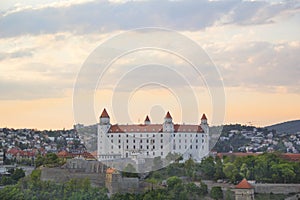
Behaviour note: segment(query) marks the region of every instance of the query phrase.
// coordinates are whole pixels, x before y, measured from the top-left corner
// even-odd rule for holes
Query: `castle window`
[[[112,144],[111,149],[113,149],[113,145]]]
[[[184,148],[187,149],[187,145],[186,144]]]
[[[202,143],[204,143],[204,139],[202,139]]]
[[[202,149],[204,149],[204,145],[202,145]]]
[[[179,149],[181,149],[181,145],[179,145]]]
[[[126,137],[128,137],[128,134],[126,134]],[[125,129],[125,131],[126,131],[126,130]]]
[[[181,143],[181,139],[179,139],[179,143]]]
[[[140,147],[141,150],[143,148],[141,144]]]
[[[163,134],[161,134],[161,137],[163,137]]]
[[[192,143],[192,139],[190,139],[191,144]]]
[[[185,139],[185,143],[187,143],[187,139]]]
[[[190,149],[192,149],[192,145],[190,145]]]
[[[161,139],[161,143],[163,143],[163,139]]]
[[[153,134],[153,137],[155,137],[155,134]]]
[[[198,145],[194,146],[197,148],[195,149],[198,149]]]
[[[111,140],[111,143],[113,143],[113,140]]]
[[[111,134],[112,139],[113,138],[113,134]]]
[[[163,152],[161,152],[161,156],[163,156]]]
[[[141,138],[140,143],[142,143],[142,139]]]
[[[119,138],[118,142],[121,143],[121,140]]]
[[[177,149],[176,148],[176,145],[173,145],[173,150]]]
[[[127,138],[126,143],[128,143],[128,139]]]
[[[142,137],[142,134],[140,134],[140,137]],[[139,130],[138,128],[137,130]]]
[[[130,147],[127,145],[126,148],[127,149]]]
[[[196,139],[196,143],[198,143],[198,139]]]
[[[118,136],[121,137],[120,133]]]
[[[148,144],[146,148],[149,149],[149,148]]]
[[[121,149],[121,145],[117,146],[120,148],[118,149]]]
[[[161,145],[161,149],[163,149],[163,145]]]
[[[149,137],[148,133],[146,136],[147,137]],[[145,130],[146,132],[146,129]]]
[[[135,149],[135,145],[133,145],[133,149]]]
[[[148,138],[146,142],[149,143],[149,139]]]
[[[135,140],[133,140],[133,143],[135,143]]]
[[[147,152],[147,156],[149,156],[149,152]]]
[[[133,134],[133,137],[135,137],[135,134]]]
[[[153,146],[153,149],[155,149],[155,146]]]
[[[155,154],[155,152],[153,152],[153,157]]]
[[[196,137],[198,137],[198,134],[196,134]]]
[[[179,137],[181,137],[181,134],[179,134]]]

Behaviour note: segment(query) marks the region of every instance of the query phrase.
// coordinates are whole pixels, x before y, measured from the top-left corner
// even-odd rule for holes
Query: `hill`
[[[300,132],[300,120],[295,120],[291,121],[280,123],[273,125],[265,127],[266,128],[269,130],[274,130],[272,129],[276,130],[277,133],[283,133],[292,134],[298,132]]]

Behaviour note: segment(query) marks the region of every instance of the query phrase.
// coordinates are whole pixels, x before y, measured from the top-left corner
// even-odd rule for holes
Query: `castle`
[[[201,122],[199,125],[173,124],[172,117],[168,111],[162,124],[152,124],[148,116],[146,118],[143,124],[122,125],[114,124],[115,125],[110,124],[110,117],[105,108],[100,117],[100,122],[98,125],[98,132],[97,153],[99,161],[105,161],[123,159],[139,159],[154,158],[159,156],[164,159],[169,153],[181,155],[184,161],[190,158],[200,162],[202,158],[208,155],[209,151],[209,128],[205,114],[202,115]]]

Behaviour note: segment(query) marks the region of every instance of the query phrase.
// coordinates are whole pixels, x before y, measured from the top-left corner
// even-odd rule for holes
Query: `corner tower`
[[[174,132],[174,125],[172,121],[172,118],[169,112],[168,111],[164,119],[163,128],[163,132]]]

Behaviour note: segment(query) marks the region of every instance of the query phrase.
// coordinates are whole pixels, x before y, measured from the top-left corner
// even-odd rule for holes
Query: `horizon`
[[[96,124],[103,107],[107,108],[113,123],[123,124],[143,122],[145,116],[149,114],[152,122],[157,123],[162,121],[166,111],[170,111],[174,121],[189,124],[200,123],[201,114],[205,113],[211,125],[235,123],[263,127],[300,119],[300,66],[300,31],[299,27],[300,10],[298,1],[261,0],[257,1],[168,1],[156,2],[149,1],[105,0],[100,2],[93,0],[68,1],[48,0],[42,2],[34,0],[25,1],[3,1],[0,11],[0,101],[0,126],[16,128],[30,128],[42,130],[60,130],[78,123],[87,124]],[[146,41],[158,48],[130,48]],[[87,64],[93,66],[92,71],[86,72],[86,77],[81,77]],[[107,65],[101,65],[109,58],[115,58]],[[120,38],[133,34],[127,41]],[[197,47],[201,55],[192,49],[193,45]],[[106,67],[103,74],[99,73],[101,67]],[[180,54],[173,49],[186,50]],[[98,56],[102,56],[100,60],[93,60]],[[113,47],[107,51],[106,46]],[[119,53],[128,50],[124,55]],[[199,69],[195,71],[195,64]]]

